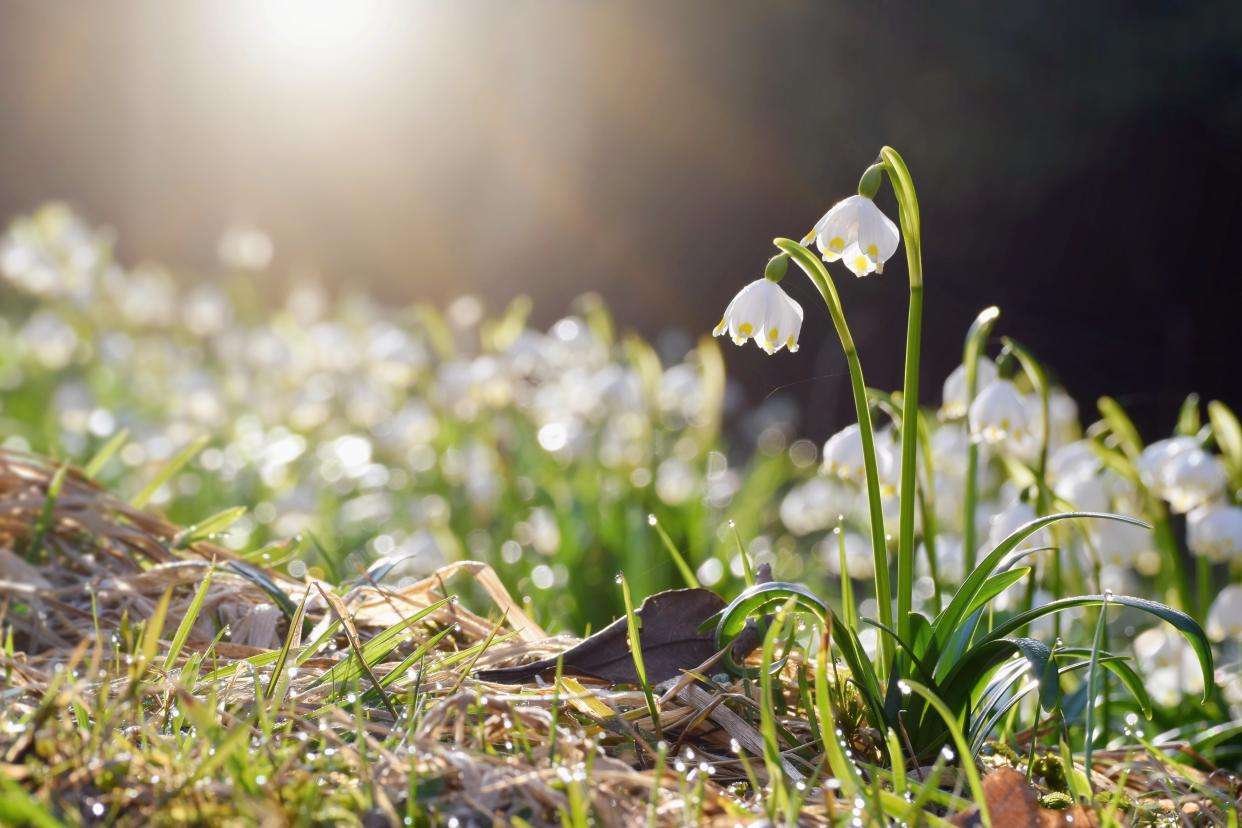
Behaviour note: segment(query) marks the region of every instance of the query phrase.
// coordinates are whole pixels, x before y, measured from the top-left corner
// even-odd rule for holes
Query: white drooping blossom
[[[1061,480],[1085,474],[1093,474],[1103,466],[1100,459],[1088,440],[1080,440],[1064,444],[1051,452],[1048,459],[1047,470],[1048,476],[1054,480]]]
[[[847,267],[858,276],[882,272],[884,263],[896,252],[901,236],[896,224],[883,214],[871,198],[856,194],[836,204],[817,222],[813,231],[817,246],[826,261],[843,260]]]
[[[1185,513],[1220,496],[1224,492],[1227,476],[1224,466],[1217,457],[1199,448],[1193,448],[1176,454],[1163,466],[1159,482],[1159,492],[1169,503],[1174,512]]]
[[[829,571],[840,574],[841,570],[841,545],[844,544],[846,574],[853,579],[868,579],[873,577],[873,555],[871,543],[865,536],[856,532],[846,530],[842,532],[835,531],[828,534],[820,544],[820,552]]]
[[[826,529],[836,524],[839,516],[850,510],[857,493],[854,487],[833,478],[815,477],[789,490],[782,501],[779,510],[782,522],[791,533],[800,536]]]
[[[1147,630],[1137,636],[1134,642],[1135,656],[1151,698],[1163,705],[1175,704],[1186,694],[1201,693],[1203,688],[1202,673],[1194,651],[1182,635],[1166,625],[1161,625]]]
[[[865,479],[865,470],[861,431],[857,423],[847,426],[829,438],[824,447],[823,454],[823,472],[844,479],[860,481]]]
[[[1015,501],[1004,509],[994,514],[989,522],[988,533],[985,552],[989,552],[1000,544],[1016,530],[1037,518],[1037,514],[1032,506],[1022,501]],[[1043,528],[1034,532],[1018,544],[1017,549],[1031,549],[1051,545],[1052,539],[1047,529]]]
[[[1089,534],[1092,546],[1099,562],[1103,567],[1134,568],[1149,574],[1154,574],[1151,570],[1159,567],[1159,556],[1151,530],[1140,526],[1115,520],[1095,520],[1090,523]]]
[[[803,319],[803,310],[776,282],[766,278],[761,278],[744,287],[728,305],[723,317],[712,333],[716,336],[729,335],[737,345],[741,345],[751,338],[769,355],[785,347],[792,353],[798,351],[798,338]]]
[[[1146,487],[1158,493],[1163,485],[1164,472],[1169,462],[1178,454],[1198,447],[1198,442],[1194,437],[1178,436],[1157,441],[1145,447],[1135,465],[1141,479]]]
[[[966,367],[960,364],[946,379],[943,385],[940,416],[945,419],[956,419],[966,415],[968,408],[966,374]],[[976,370],[976,394],[996,380],[999,372],[994,362],[986,357],[979,357]]]
[[[991,383],[979,393],[969,407],[968,420],[971,436],[987,444],[1019,445],[1030,437],[1030,416],[1027,406],[1027,401],[1012,383],[1006,380],[998,380]]]
[[[1228,585],[1219,593],[1210,608],[1207,619],[1207,633],[1213,639],[1218,641],[1231,640],[1242,643],[1242,585]]]
[[[1187,544],[1191,552],[1217,562],[1237,560],[1242,557],[1242,507],[1230,505],[1220,500],[1194,508],[1187,516]]]
[[[1104,476],[1091,471],[1082,471],[1078,473],[1061,477],[1053,487],[1056,495],[1071,504],[1074,509],[1078,511],[1106,512],[1110,510],[1110,499]]]

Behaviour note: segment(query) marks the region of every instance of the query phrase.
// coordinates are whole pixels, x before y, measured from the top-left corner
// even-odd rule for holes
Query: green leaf
[[[1097,401],[1098,408],[1105,422],[1118,441],[1121,449],[1131,460],[1137,459],[1143,448],[1143,443],[1137,429],[1122,407],[1112,397],[1104,396]]]
[[[242,577],[259,587],[277,604],[287,618],[292,618],[296,610],[296,606],[290,597],[269,576],[259,569],[241,561],[228,561],[222,568]]]
[[[985,581],[978,594],[967,608],[966,615],[970,615],[980,608],[986,605],[997,596],[1032,572],[1032,567],[1021,567],[991,576]]]
[[[1195,436],[1199,431],[1202,425],[1199,407],[1201,397],[1196,393],[1191,393],[1185,399],[1179,411],[1176,428],[1176,434],[1183,436]]]
[[[937,648],[943,651],[952,634],[957,631],[963,619],[968,617],[967,608],[971,606],[990,575],[1020,543],[1039,529],[1062,520],[1084,518],[1110,519],[1150,528],[1147,524],[1133,518],[1115,514],[1088,512],[1065,512],[1036,518],[1015,530],[988,554],[967,577],[945,610],[939,615],[934,623]]]
[[[1014,616],[994,628],[981,642],[1003,637],[1046,615],[1080,607],[1116,604],[1139,610],[1154,616],[1170,624],[1182,634],[1197,655],[1201,669],[1204,686],[1203,701],[1207,701],[1213,685],[1213,659],[1210,644],[1201,626],[1191,617],[1185,613],[1154,601],[1125,595],[1088,595],[1057,600]]]
[[[1223,458],[1235,486],[1242,485],[1242,425],[1230,408],[1220,401],[1209,401],[1207,408],[1214,438],[1222,453]]]

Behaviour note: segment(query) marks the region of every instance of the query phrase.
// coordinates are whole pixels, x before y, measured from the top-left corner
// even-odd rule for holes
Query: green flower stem
[[[919,377],[923,296],[920,217],[915,189],[907,167],[899,154],[890,147],[884,147],[880,154],[899,203],[899,218],[906,252],[910,289],[901,425],[901,473],[899,493],[900,516],[899,520],[897,578],[897,627],[900,638],[911,640],[911,620],[914,568],[914,524],[916,501]]]
[[[774,240],[775,246],[790,256],[808,276],[822,295],[839,337],[846,357],[861,437],[869,507],[875,576],[875,590],[880,622],[892,628],[892,595],[889,577],[889,569],[873,429],[866,388],[856,347],[846,321],[840,299],[830,275],[819,259],[804,246],[790,239],[780,238]],[[891,637],[881,635],[879,639],[882,670],[892,663],[894,647]]]
[[[965,404],[967,408],[966,425],[968,437],[967,460],[963,512],[963,538],[964,572],[969,573],[975,568],[977,545],[975,517],[978,483],[977,477],[978,455],[978,445],[969,434],[968,410],[977,392],[977,367],[984,343],[999,314],[999,309],[993,306],[983,310],[971,325],[965,341],[963,360],[966,381]]]

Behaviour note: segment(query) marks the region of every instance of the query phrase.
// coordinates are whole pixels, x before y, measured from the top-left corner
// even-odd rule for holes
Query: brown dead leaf
[[[993,826],[1009,828],[1053,828],[1057,826],[1089,827],[1093,828],[1099,824],[1094,813],[1086,811],[1079,805],[1060,810],[1047,809],[1039,806],[1037,790],[1029,784],[1023,774],[1011,768],[1002,768],[989,773],[983,780],[983,789]],[[957,815],[950,821],[961,828],[975,828],[982,825],[978,808],[974,807]]]
[[[716,652],[714,637],[711,631],[699,633],[699,625],[726,606],[722,598],[705,589],[681,589],[667,591],[648,597],[636,612],[640,624],[639,639],[648,680],[654,685],[677,676],[709,660]],[[593,678],[617,684],[638,682],[629,646],[626,619],[622,617],[561,654],[563,674]],[[520,683],[540,675],[549,676],[555,672],[557,657],[552,657],[521,666],[483,671],[478,674],[480,680],[502,683]]]

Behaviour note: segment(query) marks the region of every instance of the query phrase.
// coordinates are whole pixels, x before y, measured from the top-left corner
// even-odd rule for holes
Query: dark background
[[[1242,404],[1236,361],[1241,309],[1234,249],[1242,229],[1242,3],[1167,3],[472,3],[352,3],[360,11],[309,31],[256,3],[0,3],[0,221],[58,197],[118,231],[123,262],[152,259],[210,274],[220,232],[237,221],[258,224],[275,240],[272,292],[298,272],[399,300],[447,300],[463,291],[477,291],[495,308],[519,292],[536,299],[536,322],[549,323],[582,291],[601,292],[623,326],[653,336],[670,327],[708,332],[737,288],[760,274],[775,235],[800,236],[834,200],[850,193],[881,144],[897,146],[912,169],[923,207],[926,286],[924,400],[935,402],[972,316],[989,303],[1003,308],[997,332],[1012,335],[1045,359],[1086,408],[1104,392],[1120,397],[1150,435],[1168,430],[1187,391]],[[754,347],[726,350],[729,367],[755,401],[782,386],[816,413],[803,431],[821,438],[853,411],[839,346],[809,285],[800,277],[786,281],[808,310],[800,354],[769,359]],[[905,308],[904,255],[899,253],[883,276],[860,282],[840,268],[836,275],[871,385],[900,385]]]

